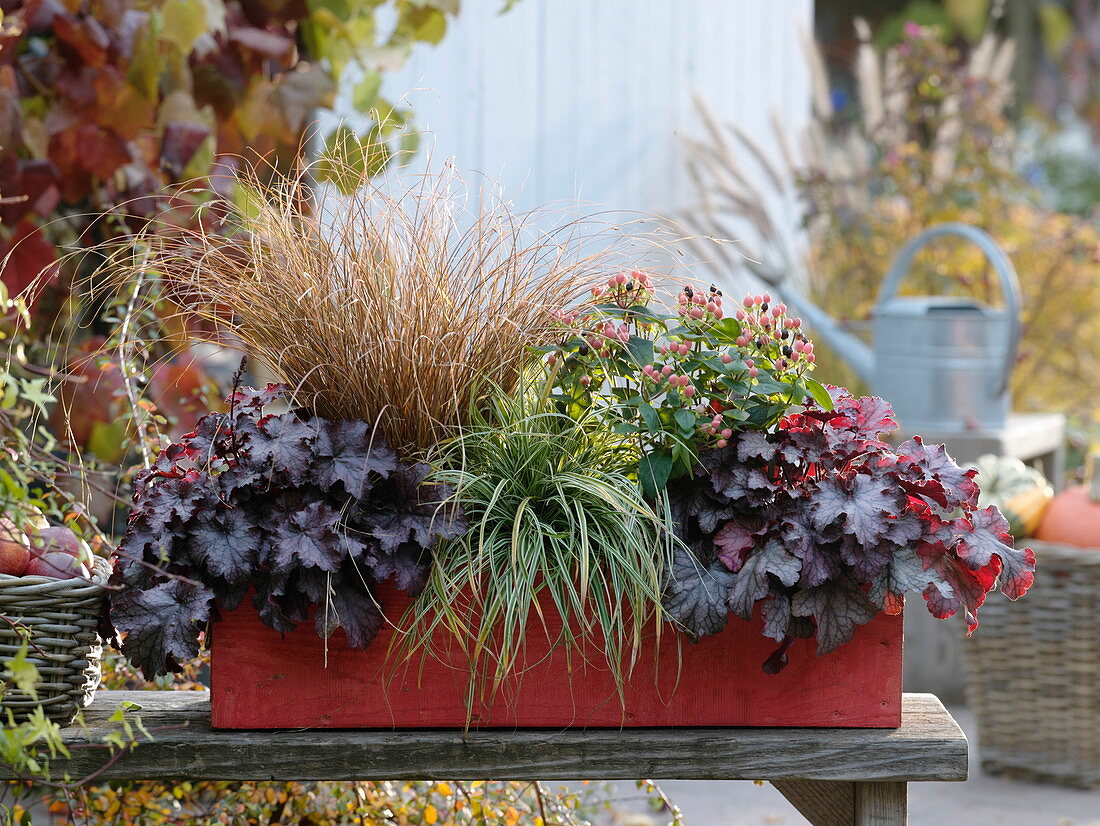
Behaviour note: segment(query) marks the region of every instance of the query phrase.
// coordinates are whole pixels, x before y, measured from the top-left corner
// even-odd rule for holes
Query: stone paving
[[[957,823],[973,826],[1100,826],[1100,791],[1084,791],[1008,780],[981,773],[973,715],[964,707],[951,707],[951,711],[966,733],[970,742],[970,779],[962,783],[910,783],[910,826],[940,826]],[[686,826],[805,826],[806,822],[771,785],[758,786],[748,782],[665,781],[660,784],[668,796],[684,811]],[[643,818],[629,811],[630,807],[624,804],[623,810],[615,813],[611,821],[617,826],[638,826],[642,823],[662,823],[661,819]],[[616,791],[625,798],[636,793],[632,784],[620,784]]]

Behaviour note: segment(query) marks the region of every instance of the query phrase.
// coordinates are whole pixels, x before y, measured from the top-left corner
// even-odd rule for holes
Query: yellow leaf
[[[508,826],[516,826],[519,820],[519,813],[516,808],[509,806],[505,813],[505,821]]]
[[[435,824],[438,819],[438,813],[436,807],[429,805],[424,809],[424,822],[428,824]]]
[[[452,795],[452,788],[448,783],[444,782],[436,783],[436,791],[440,794],[448,796]]]

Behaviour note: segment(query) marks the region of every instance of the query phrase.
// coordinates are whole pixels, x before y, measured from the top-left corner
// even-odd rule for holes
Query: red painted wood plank
[[[475,708],[471,727],[516,728],[703,726],[898,727],[901,720],[902,618],[882,615],[859,630],[852,642],[824,656],[814,655],[814,641],[798,640],[790,652],[790,664],[778,675],[766,675],[760,668],[776,644],[760,635],[759,620],[749,623],[733,618],[725,632],[692,645],[666,629],[658,647],[650,634],[625,689],[625,706],[620,703],[599,650],[569,662],[561,648],[550,651],[544,632],[532,631],[526,639],[528,670]],[[386,657],[394,629],[387,625],[367,651],[348,650],[339,631],[330,639],[327,651],[309,623],[284,636],[262,625],[248,600],[214,626],[212,644],[212,723],[215,728],[461,728],[466,722],[467,674],[463,658],[442,651],[398,665]],[[395,618],[405,606],[390,592],[383,601]]]

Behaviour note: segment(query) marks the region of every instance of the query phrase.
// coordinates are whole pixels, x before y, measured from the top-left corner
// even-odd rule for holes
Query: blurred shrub
[[[1017,269],[1023,293],[1023,339],[1013,381],[1017,409],[1063,411],[1092,421],[1100,410],[1100,250],[1100,233],[1094,223],[1049,209],[1015,165],[1016,139],[1007,111],[1013,97],[1009,77],[1013,57],[1011,45],[988,35],[965,57],[941,40],[937,28],[908,24],[902,42],[879,54],[864,27],[856,69],[860,92],[857,118],[841,118],[832,111],[819,53],[809,54],[815,77],[814,117],[802,141],[802,158],[785,149],[783,171],[757,143],[742,137],[739,155],[716,139],[695,145],[693,161],[704,199],[695,224],[733,238],[748,225],[758,239],[743,246],[752,263],[727,256],[720,266],[742,266],[782,289],[796,289],[801,276],[812,299],[835,317],[856,325],[867,319],[888,268],[904,244],[928,226],[957,220],[984,228],[1002,244]],[[946,240],[924,249],[903,291],[970,295],[997,304],[997,277],[975,246]],[[769,200],[742,172],[741,160],[746,157],[796,200],[805,221],[805,242],[801,247],[783,240],[793,229],[772,211],[764,214],[750,210]],[[845,366],[822,354],[820,376],[846,384],[859,384]],[[779,146],[788,148],[792,141],[781,132]],[[712,137],[722,129],[711,122]]]

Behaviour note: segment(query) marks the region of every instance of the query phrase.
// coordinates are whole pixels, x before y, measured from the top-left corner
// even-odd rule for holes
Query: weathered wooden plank
[[[814,826],[852,826],[855,814],[854,804],[855,790],[855,783],[843,781],[789,780],[773,780],[772,785]]]
[[[76,727],[67,730],[67,744],[77,746],[97,741],[107,729],[107,718],[124,699],[141,704],[140,718],[155,737],[119,759],[101,775],[105,779],[283,780],[406,779],[633,779],[643,777],[672,777],[680,779],[843,780],[881,781],[962,780],[966,778],[967,746],[965,735],[933,695],[905,695],[902,727],[898,729],[817,729],[745,728],[480,731],[464,737],[460,731],[416,730],[394,731],[361,730],[211,731],[208,695],[204,692],[101,692],[86,714],[88,732]],[[55,772],[66,770],[75,778],[100,769],[106,758],[99,750],[77,747],[67,765],[55,761]],[[11,776],[0,766],[0,779]]]
[[[855,817],[852,822],[853,826],[907,826],[907,784],[902,782],[855,783]]]

